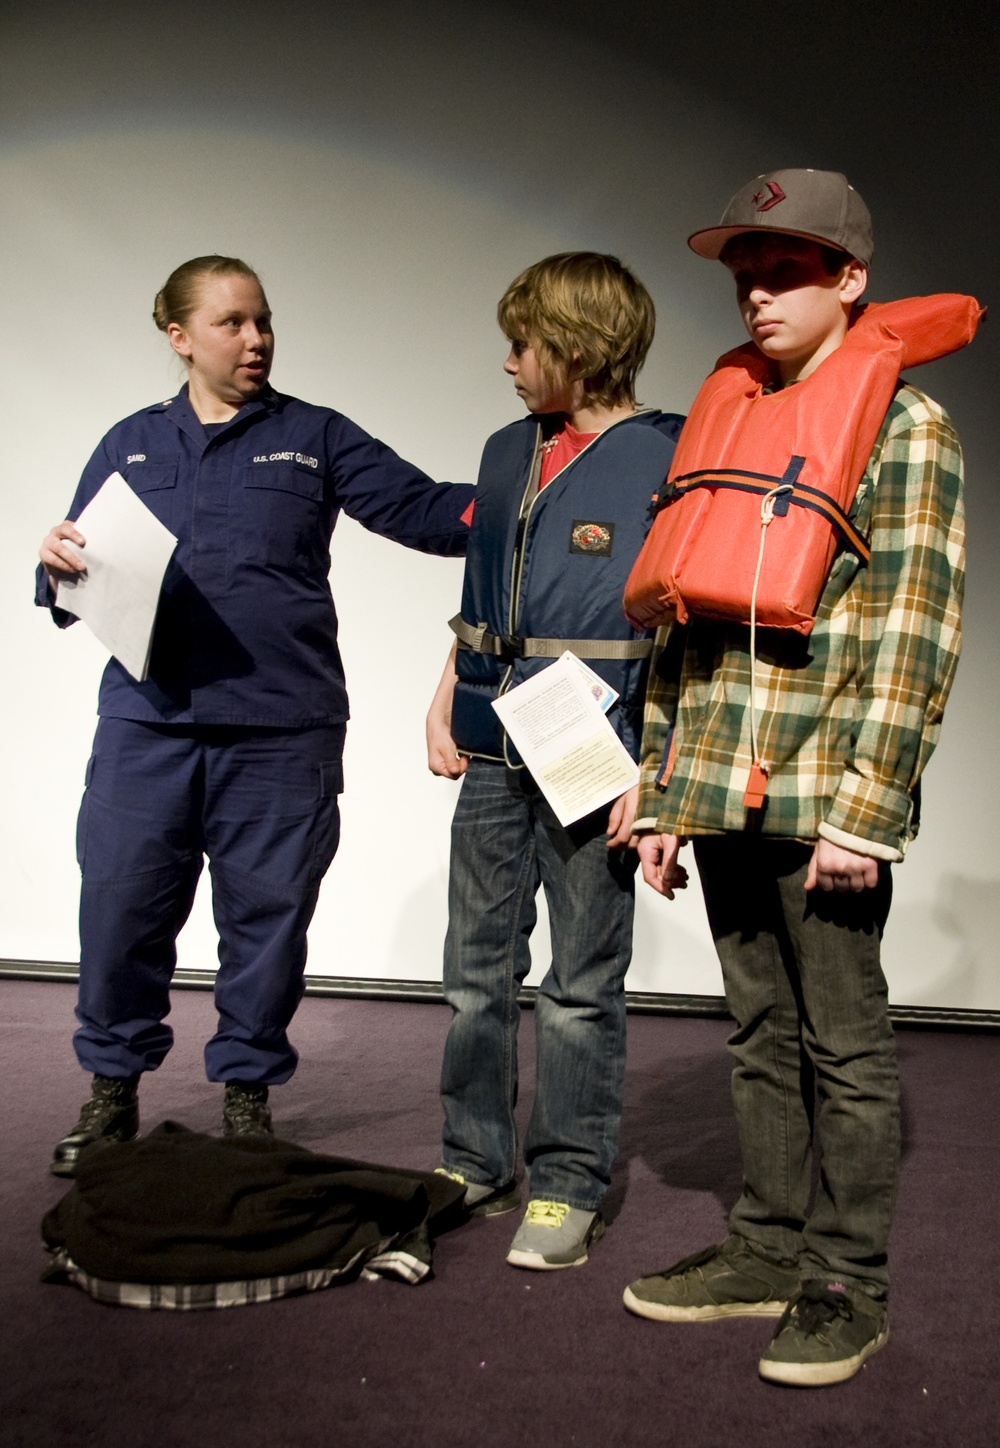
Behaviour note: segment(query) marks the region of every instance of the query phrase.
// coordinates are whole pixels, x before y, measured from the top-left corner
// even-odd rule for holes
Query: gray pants
[[[767,1253],[798,1259],[802,1276],[845,1281],[881,1298],[888,1286],[887,1241],[899,1169],[899,1098],[894,1041],[887,1015],[887,988],[880,964],[880,940],[891,897],[890,871],[884,867],[878,888],[854,895],[803,890],[812,847],[793,841],[734,835],[696,838],[695,851],[711,928],[722,966],[728,1005],[737,1025],[728,1045],[736,1061],[731,1085],[743,1156],[744,1188],[730,1218],[731,1229]],[[818,1154],[818,1182],[813,1180],[813,1143]]]

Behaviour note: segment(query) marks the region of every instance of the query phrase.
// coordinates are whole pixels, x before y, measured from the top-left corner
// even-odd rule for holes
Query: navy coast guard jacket
[[[625,582],[650,526],[653,496],[665,479],[684,418],[651,410],[637,413],[609,427],[536,495],[522,515],[522,504],[547,422],[529,416],[491,436],[482,457],[466,565],[461,618],[470,629],[484,624],[490,634],[510,636],[510,657],[475,652],[459,642],[451,733],[460,752],[495,758],[518,760],[490,705],[493,699],[553,662],[551,657],[518,657],[520,639],[638,640],[652,636],[632,629],[623,612],[622,597]],[[638,757],[648,657],[608,661],[591,657],[586,662],[622,696],[607,716],[633,757]]]
[[[74,521],[111,472],[118,470],[146,505],[180,540],[165,581],[156,623],[149,679],[139,684],[112,658],[100,686],[99,714],[145,721],[295,727],[343,722],[349,714],[337,635],[337,619],[328,579],[330,538],[341,508],[371,531],[425,552],[451,556],[464,554],[470,530],[460,518],[476,494],[471,485],[439,485],[341,414],[269,390],[210,435],[190,407],[186,386],[176,398],[145,409],[119,423],[107,434],[88,463],[67,516]],[[47,607],[54,601],[41,568],[35,601]],[[71,614],[52,610],[61,627],[74,621]]]

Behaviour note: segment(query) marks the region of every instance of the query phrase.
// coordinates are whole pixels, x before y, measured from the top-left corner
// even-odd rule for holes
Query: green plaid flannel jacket
[[[767,629],[757,634],[757,693],[760,754],[771,765],[764,810],[745,810],[743,796],[751,763],[749,629],[702,619],[664,627],[657,636],[647,697],[637,827],[682,835],[757,830],[766,835],[813,841],[820,834],[848,848],[886,860],[900,860],[917,827],[914,788],[938,739],[942,714],[959,656],[964,554],[961,453],[955,432],[941,407],[904,382],[890,406],[851,510],[852,520],[872,546],[867,568],[848,552],[838,553],[821,599],[814,628],[807,637]]]

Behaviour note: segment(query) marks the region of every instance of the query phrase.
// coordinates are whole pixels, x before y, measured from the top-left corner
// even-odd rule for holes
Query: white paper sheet
[[[138,682],[147,677],[153,630],[164,575],[178,539],[155,517],[117,471],[111,474],[75,522],[86,541],[85,546],[70,545],[85,561],[88,572],[72,582],[60,582],[56,591],[56,605],[80,618]]]
[[[491,704],[522,758],[562,825],[567,826],[621,795],[639,780],[639,769],[615,733],[576,658],[568,653]]]

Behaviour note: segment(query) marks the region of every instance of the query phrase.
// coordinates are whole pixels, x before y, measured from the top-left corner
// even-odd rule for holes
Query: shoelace
[[[561,1227],[570,1209],[567,1204],[545,1200],[532,1200],[528,1206],[526,1214],[526,1224],[537,1226],[543,1226],[556,1229]]]
[[[270,1108],[262,1093],[242,1090],[226,1092],[224,1103],[224,1116],[231,1125],[239,1127],[265,1125],[270,1123]]]
[[[830,1322],[839,1317],[849,1322],[853,1315],[849,1301],[843,1294],[831,1292],[825,1289],[805,1289],[790,1312],[798,1328],[807,1335],[814,1334]]]
[[[134,1094],[116,1080],[106,1082],[102,1080],[95,1083],[92,1089],[92,1096],[81,1108],[79,1125],[88,1128],[98,1123],[105,1117],[110,1120],[114,1114],[130,1105],[134,1099]]]

